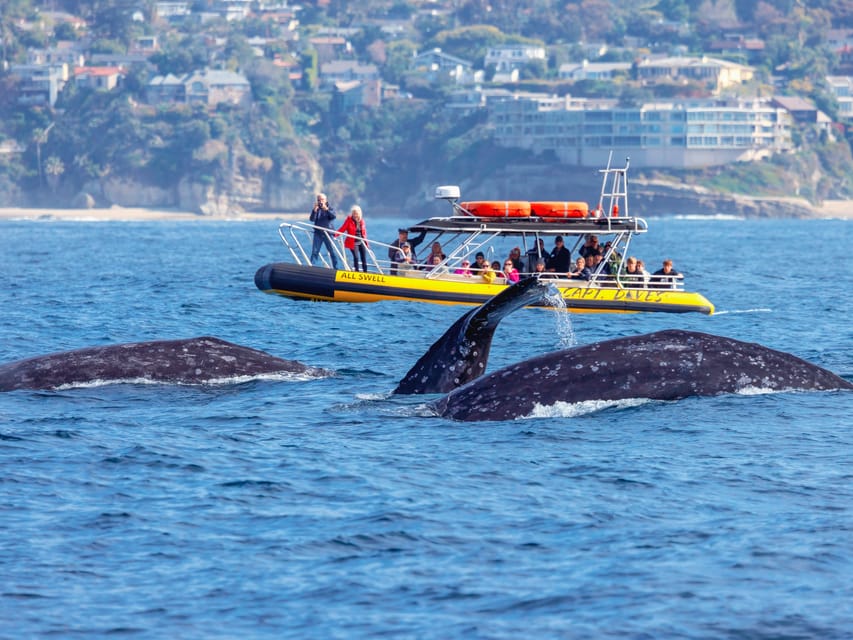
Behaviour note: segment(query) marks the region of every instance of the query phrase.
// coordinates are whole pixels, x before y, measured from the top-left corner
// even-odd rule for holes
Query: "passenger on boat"
[[[538,237],[538,240],[531,249],[527,251],[527,272],[534,272],[535,270],[536,264],[539,259],[547,259],[548,254],[545,247],[544,239]]]
[[[519,272],[511,259],[507,259],[504,265],[503,274],[508,284],[515,283],[519,282],[520,276]]]
[[[537,275],[547,275],[546,268],[546,264],[544,259],[541,258],[536,261],[534,268],[533,273]]]
[[[445,274],[449,272],[446,266],[441,264],[444,260],[440,254],[431,254],[430,258],[431,262],[427,265],[427,269],[433,273],[438,274]]]
[[[425,268],[428,270],[436,263],[434,259],[437,255],[443,261],[447,256],[443,253],[440,242],[435,241],[431,246],[431,251],[424,261]]]
[[[333,230],[332,222],[336,217],[334,210],[329,204],[325,194],[319,193],[317,196],[316,202],[309,216],[309,220],[315,227],[313,235],[312,251],[310,259],[312,266],[319,257],[319,253],[322,246],[325,246],[329,254],[334,269],[338,270],[338,261],[328,232]]]
[[[521,251],[520,247],[515,247],[511,250],[507,259],[512,262],[515,269],[520,273],[524,271],[524,264],[522,258]]]
[[[585,242],[578,251],[579,254],[585,258],[595,253],[601,253],[602,251],[600,244],[599,246],[598,236],[590,234],[587,237]]]
[[[651,288],[674,289],[678,280],[682,277],[680,273],[675,270],[671,259],[667,259],[663,261],[662,268],[653,273]]]
[[[644,287],[644,280],[642,275],[637,266],[637,259],[633,256],[629,256],[625,263],[625,269],[621,279],[623,284],[630,287]]]
[[[395,265],[395,269],[392,275],[406,275],[406,272],[414,269],[414,260],[412,255],[412,251],[410,243],[404,241],[396,251],[395,255],[393,257],[393,261]]]
[[[463,260],[459,268],[457,268],[454,272],[455,275],[460,275],[468,277],[472,276],[472,271],[470,267],[471,264],[469,260]]]
[[[571,279],[582,280],[589,280],[591,274],[590,270],[586,265],[586,259],[583,257],[578,257],[575,262],[575,267],[570,271],[569,275]]]
[[[390,271],[391,275],[396,275],[397,264],[395,264],[394,257],[401,246],[405,242],[410,243],[410,249],[413,261],[417,261],[416,249],[419,244],[423,242],[427,232],[423,231],[413,240],[408,240],[409,230],[404,228],[398,228],[398,238],[391,243],[388,252],[388,257],[391,262],[391,267]]]
[[[643,260],[637,260],[637,271],[641,276],[643,284],[643,288],[647,288],[650,281],[651,275],[645,268]]]
[[[602,253],[596,253],[591,256],[592,260],[592,265],[590,269],[592,276],[599,277],[603,275],[609,275],[611,272],[609,263],[605,261]]]
[[[555,239],[555,245],[550,254],[547,260],[547,271],[563,274],[569,271],[571,263],[571,255],[569,249],[565,248],[563,237],[558,235]]]
[[[485,260],[485,256],[482,252],[478,252],[475,257],[475,262],[471,269],[474,274],[480,273],[484,271],[488,266]]]
[[[342,233],[346,234],[344,245],[352,254],[354,270],[359,272],[359,265],[361,261],[362,271],[367,272],[367,265],[366,250],[369,246],[367,239],[366,225],[365,224],[361,207],[358,205],[353,205],[350,214],[335,234],[335,238],[339,237]]]
[[[485,262],[480,274],[484,282],[489,284],[493,283],[497,275],[496,270],[492,266]]]

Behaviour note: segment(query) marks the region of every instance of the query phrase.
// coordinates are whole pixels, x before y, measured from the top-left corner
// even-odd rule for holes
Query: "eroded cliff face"
[[[322,188],[322,169],[314,158],[308,153],[296,155],[286,166],[275,168],[269,160],[255,158],[246,154],[239,155],[229,163],[231,167],[223,179],[215,183],[182,177],[175,186],[165,187],[147,183],[129,176],[109,176],[87,183],[73,199],[75,203],[88,202],[93,206],[113,206],[174,209],[208,215],[226,215],[247,211],[309,211],[315,194]]]

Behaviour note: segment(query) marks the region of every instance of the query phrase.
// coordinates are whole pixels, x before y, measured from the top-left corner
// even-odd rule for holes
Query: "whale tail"
[[[535,303],[556,292],[555,286],[534,276],[521,280],[458,319],[429,349],[400,381],[394,393],[401,394],[419,394],[446,393],[482,375],[486,366],[494,333],[501,320],[511,313],[521,308]]]

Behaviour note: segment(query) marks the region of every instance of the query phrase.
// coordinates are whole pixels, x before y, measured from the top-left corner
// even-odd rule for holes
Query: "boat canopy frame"
[[[425,246],[440,240],[443,250],[450,251],[439,264],[418,272],[425,279],[441,279],[467,259],[473,262],[472,256],[479,250],[493,258],[496,241],[503,238],[519,237],[523,256],[539,245],[539,241],[559,236],[576,238],[572,246],[565,245],[575,256],[589,235],[612,237],[610,247],[605,250],[602,262],[616,262],[616,275],[599,272],[592,275],[584,286],[623,288],[637,286],[632,277],[625,277],[623,263],[634,235],[648,233],[648,223],[642,218],[628,216],[627,172],[631,161],[627,158],[624,167],[612,168],[612,152],[606,168],[598,171],[604,175],[597,209],[593,217],[549,219],[537,217],[492,217],[474,216],[458,203],[459,187],[437,187],[436,198],[448,201],[455,215],[429,218],[408,227],[409,233],[424,233]],[[355,236],[302,221],[284,222],[279,225],[279,236],[295,262],[301,265],[311,265],[306,247],[312,247],[315,232],[322,233],[330,242],[336,257],[347,270],[353,270],[341,240]],[[398,249],[395,245],[370,239],[366,251],[369,263],[377,273],[385,275],[394,272],[393,261],[377,258],[374,246],[387,251]],[[677,275],[671,285],[675,289],[683,289],[683,277]],[[325,268],[333,268],[322,251],[318,258]],[[569,279],[567,275],[558,279],[576,286],[578,281]],[[532,237],[532,246],[528,248],[527,239]]]

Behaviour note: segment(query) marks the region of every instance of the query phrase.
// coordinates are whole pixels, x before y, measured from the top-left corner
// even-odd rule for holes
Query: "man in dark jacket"
[[[335,231],[331,223],[336,217],[334,210],[329,204],[325,194],[321,193],[317,195],[315,206],[310,213],[309,220],[315,226],[313,238],[312,251],[310,259],[312,266],[319,257],[319,253],[321,246],[325,245],[330,257],[334,269],[338,270],[338,262],[328,230]]]
[[[569,271],[571,262],[571,256],[570,252],[564,245],[563,237],[558,235],[555,239],[555,244],[554,248],[551,252],[547,261],[547,270],[550,272],[555,272],[563,275]]]
[[[409,231],[405,228],[398,228],[398,238],[391,243],[388,252],[388,256],[391,261],[390,275],[396,275],[398,265],[394,260],[398,250],[404,242],[410,245],[412,262],[417,263],[416,247],[423,242],[427,232],[423,230],[414,240],[409,240]]]
[[[673,268],[673,260],[667,259],[663,261],[662,268],[654,272],[651,279],[650,288],[675,289],[677,283],[683,276]]]

